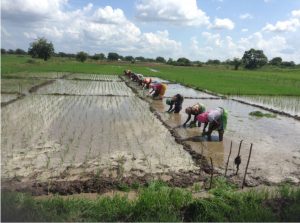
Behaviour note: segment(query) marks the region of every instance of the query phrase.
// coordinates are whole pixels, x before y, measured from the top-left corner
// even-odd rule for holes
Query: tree
[[[167,62],[167,64],[172,65],[174,64],[174,62],[172,58],[169,58]]]
[[[141,61],[141,62],[145,61],[145,58],[141,56],[137,57],[135,57],[136,62],[137,61]]]
[[[14,54],[16,52],[14,50],[10,49],[6,52],[9,54]]]
[[[59,52],[58,55],[60,57],[67,57],[67,54],[63,52]]]
[[[209,60],[205,63],[210,64],[218,65],[221,64],[221,61],[217,59],[213,60]]]
[[[54,48],[52,43],[47,41],[45,38],[40,38],[30,44],[30,48],[28,50],[28,54],[32,56],[34,58],[40,58],[45,60],[45,61],[49,59],[54,52]]]
[[[125,61],[134,61],[134,57],[132,56],[126,56],[124,57]]]
[[[25,52],[27,51],[25,51],[21,49],[17,48],[15,51],[15,54],[22,55],[28,54]]]
[[[87,59],[88,55],[88,54],[82,51],[81,51],[77,53],[76,58],[77,60],[83,62]]]
[[[186,58],[182,57],[183,58],[179,58],[177,61],[177,65],[182,66],[190,66],[191,64],[190,60]]]
[[[245,68],[249,69],[253,69],[264,66],[268,61],[267,57],[265,56],[262,50],[256,50],[252,48],[248,51],[245,51],[245,52],[242,58],[242,61],[245,66]]]
[[[162,63],[166,63],[166,61],[164,57],[160,57],[160,56],[156,58],[156,62]]]
[[[282,58],[280,57],[276,57],[272,59],[269,61],[269,64],[277,66],[280,66],[282,62]]]
[[[6,54],[7,53],[6,49],[2,48],[1,49],[1,54]]]
[[[291,62],[285,61],[284,60],[281,64],[282,67],[294,67],[295,65],[294,61],[289,61]]]
[[[117,60],[119,59],[119,55],[116,53],[111,52],[109,53],[108,54],[107,59],[112,61]]]
[[[238,58],[234,58],[232,62],[230,63],[234,66],[234,70],[238,70],[239,66],[242,64],[242,60]]]

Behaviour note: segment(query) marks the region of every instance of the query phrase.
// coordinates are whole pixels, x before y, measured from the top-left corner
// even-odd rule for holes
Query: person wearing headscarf
[[[185,111],[188,116],[188,117],[184,124],[182,125],[185,127],[187,126],[192,127],[196,127],[197,122],[198,122],[198,127],[202,126],[201,125],[201,123],[197,121],[197,114],[198,115],[204,112],[205,112],[205,106],[202,104],[198,103],[190,107],[187,107],[185,110]],[[194,119],[188,125],[188,123],[190,120],[192,115],[194,115]]]
[[[204,123],[203,133],[202,134],[203,136],[207,135],[208,136],[208,140],[211,141],[211,135],[214,130],[217,130],[219,134],[219,141],[223,141],[223,137],[227,124],[228,113],[224,108],[220,107],[217,108],[203,113],[197,116],[197,120],[202,123]],[[208,125],[208,131],[206,132],[205,130]]]

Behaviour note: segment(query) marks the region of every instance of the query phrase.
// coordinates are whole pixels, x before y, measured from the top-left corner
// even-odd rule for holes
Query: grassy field
[[[179,82],[192,87],[203,89],[223,94],[232,95],[273,95],[300,96],[300,68],[290,69],[283,69],[268,67],[258,70],[253,71],[241,70],[236,71],[231,68],[233,67],[219,66],[187,67],[170,66],[165,64],[147,63],[138,63],[134,64],[122,62],[97,62],[89,60],[84,63],[78,62],[73,59],[63,58],[53,58],[46,62],[38,59],[33,59],[28,56],[2,55],[1,60],[2,65],[1,68],[3,77],[7,76],[11,73],[22,72],[65,72],[88,73],[111,74],[121,74],[126,69],[130,69],[134,72],[146,75],[159,77],[173,81]]]
[[[48,199],[36,199],[29,195],[18,193],[3,193],[1,201],[2,211],[2,221],[87,221],[91,222],[112,221],[133,221],[148,222],[157,221],[180,222],[184,221],[205,222],[237,222],[290,221],[296,222],[300,220],[300,188],[293,189],[289,186],[282,186],[272,193],[267,191],[256,192],[252,191],[244,192],[237,192],[234,186],[229,184],[224,179],[220,178],[214,181],[214,188],[209,191],[211,196],[208,198],[194,198],[191,191],[185,189],[175,188],[171,188],[160,182],[154,182],[146,187],[142,187],[138,189],[138,196],[134,199],[129,200],[126,196],[102,197],[100,196],[95,199],[81,198],[70,198],[59,196],[55,196]]]

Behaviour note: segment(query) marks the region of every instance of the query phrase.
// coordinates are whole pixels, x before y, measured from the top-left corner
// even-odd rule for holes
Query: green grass
[[[266,67],[262,69],[253,71],[243,70],[232,70],[232,67],[225,66],[183,67],[152,63],[138,63],[134,64],[122,62],[97,62],[89,60],[84,63],[79,62],[73,59],[63,58],[53,58],[46,62],[39,59],[32,59],[28,56],[2,55],[1,59],[2,65],[2,75],[7,75],[8,73],[25,72],[65,72],[88,73],[111,74],[122,74],[124,69],[130,69],[135,72],[151,76],[156,76],[173,81],[182,83],[186,85],[200,89],[205,89],[222,94],[233,95],[275,95],[300,96],[300,70],[298,67],[294,69],[283,69],[270,67]]]
[[[263,117],[272,118],[276,118],[276,114],[266,113],[264,113],[260,111],[252,111],[254,112],[250,112],[249,115],[251,116],[260,117],[258,118]]]
[[[160,182],[154,182],[149,184],[149,186],[139,189],[139,196],[134,200],[130,200],[126,197],[121,197],[119,194],[111,198],[107,197],[99,197],[95,200],[91,200],[86,198],[64,198],[58,195],[48,199],[35,199],[29,195],[21,193],[2,193],[1,205],[2,207],[2,221],[87,221],[91,222],[102,221],[139,221],[143,222],[162,221],[174,222],[183,221],[227,221],[231,222],[242,221],[300,221],[300,189],[287,186],[280,187],[274,194],[266,191],[256,192],[252,190],[248,192],[237,192],[235,186],[227,183],[225,179],[219,178],[214,181],[214,187],[210,192],[213,196],[210,198],[197,199],[193,198],[191,192],[187,190],[178,188],[171,188]]]

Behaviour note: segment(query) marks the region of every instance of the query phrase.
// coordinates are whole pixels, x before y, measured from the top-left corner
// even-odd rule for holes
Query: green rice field
[[[8,77],[11,73],[24,72],[62,72],[112,74],[121,74],[125,69],[130,69],[134,72],[141,73],[147,76],[155,76],[173,81],[182,83],[188,86],[204,90],[204,89],[218,93],[229,95],[270,95],[293,96],[300,96],[300,68],[290,69],[282,69],[266,68],[254,71],[242,70],[234,71],[232,67],[220,66],[187,67],[173,66],[155,63],[137,63],[133,64],[126,62],[105,62],[89,60],[84,63],[79,62],[74,59],[64,58],[53,58],[46,62],[39,59],[33,59],[28,56],[2,55],[1,61],[2,77]]]

